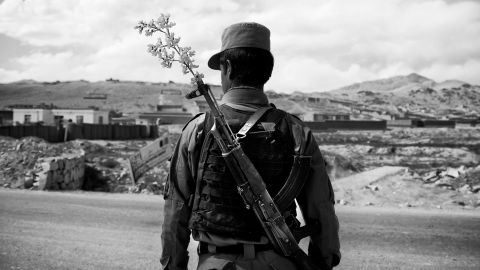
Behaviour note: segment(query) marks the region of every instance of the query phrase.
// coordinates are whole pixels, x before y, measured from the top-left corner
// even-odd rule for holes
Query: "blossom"
[[[151,37],[154,33],[158,32],[162,33],[155,44],[147,44],[147,52],[160,59],[162,67],[171,68],[174,61],[181,64],[183,73],[186,74],[191,73],[193,76],[192,83],[196,84],[202,81],[203,74],[192,71],[200,66],[194,64],[193,56],[195,56],[195,51],[190,48],[192,47],[182,47],[179,45],[180,41],[180,37],[175,37],[175,33],[170,30],[176,24],[170,20],[170,14],[161,14],[160,17],[155,20],[150,20],[148,23],[142,20],[133,28],[138,30],[139,34],[144,34]]]
[[[191,77],[191,84],[192,84],[196,86],[198,82],[201,82],[202,80],[203,77],[204,79],[204,75],[198,72],[197,71],[192,79]]]

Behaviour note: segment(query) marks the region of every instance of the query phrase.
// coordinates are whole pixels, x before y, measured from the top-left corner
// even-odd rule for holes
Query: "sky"
[[[208,58],[220,49],[222,32],[225,27],[238,22],[259,22],[271,30],[271,51],[275,58],[275,67],[270,81],[265,85],[265,89],[288,93],[295,91],[311,92],[331,90],[354,83],[400,75],[407,75],[414,72],[439,82],[450,79],[457,79],[473,84],[480,84],[480,1],[456,0],[294,0],[211,0],[207,1],[165,0],[0,0],[0,84],[26,79],[41,81],[78,80],[100,81],[110,78],[125,80],[159,82],[191,82],[178,65],[168,69],[162,68],[158,59],[147,53],[147,44],[156,42],[156,37],[141,36],[133,29],[139,20],[157,19],[161,13],[168,13],[177,24],[172,31],[181,38],[180,46],[191,46],[197,53],[195,60],[208,83],[220,84],[220,73],[207,68]]]

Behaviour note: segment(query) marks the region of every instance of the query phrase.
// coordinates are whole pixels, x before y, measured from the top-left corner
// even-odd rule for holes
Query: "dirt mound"
[[[458,209],[456,208],[471,209],[480,209],[480,166],[469,168],[464,167],[454,168],[448,168],[426,172],[420,174],[403,167],[397,167],[385,166],[340,179],[332,183],[334,188],[337,203],[344,205],[369,206],[371,205],[380,206],[409,207],[435,208]]]

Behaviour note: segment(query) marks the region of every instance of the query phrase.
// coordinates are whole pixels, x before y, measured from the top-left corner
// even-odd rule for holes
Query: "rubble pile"
[[[0,169],[0,184],[2,187],[19,188],[34,188],[35,176],[35,166],[39,158],[45,158],[59,156],[66,153],[69,153],[76,148],[72,143],[51,144],[39,138],[33,137],[26,137],[18,140],[7,137],[0,137]]]
[[[314,133],[315,139],[319,145],[332,144],[362,144],[376,146],[436,146],[465,147],[473,151],[478,150],[478,144],[480,140],[480,132],[476,129],[447,129],[443,128],[429,129],[420,128],[416,129],[395,128],[390,130],[372,131],[358,131],[340,130],[329,132]]]
[[[438,169],[425,173],[422,175],[415,175],[415,179],[420,179],[424,184],[428,185],[432,185],[446,189],[453,190],[464,193],[478,193],[480,190],[480,165],[476,167],[466,168],[465,166],[461,166],[457,168],[449,168]]]
[[[134,182],[130,173],[128,158],[135,153],[142,147],[146,145],[148,141],[117,141],[113,142],[95,141],[79,141],[79,145],[86,153],[86,167],[84,189],[94,191],[100,191],[120,193],[135,193],[162,194],[167,175],[168,167],[167,161],[147,173],[135,182]]]
[[[35,137],[26,137],[19,140],[7,137],[0,137],[0,186],[7,188],[34,189],[50,189],[55,190],[76,189],[80,187],[84,190],[109,192],[161,194],[167,176],[168,164],[165,162],[144,175],[134,183],[131,177],[128,162],[128,157],[147,144],[147,141],[97,141],[77,140],[64,143],[52,144]],[[70,173],[65,173],[64,168],[69,168]],[[72,156],[82,156],[77,160]],[[74,172],[72,177],[72,167]]]

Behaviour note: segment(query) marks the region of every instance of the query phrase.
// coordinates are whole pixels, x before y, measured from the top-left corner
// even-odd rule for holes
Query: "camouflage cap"
[[[221,38],[222,42],[222,46],[220,52],[215,54],[208,60],[208,65],[211,69],[220,70],[220,56],[222,52],[228,49],[244,47],[257,48],[263,49],[270,52],[270,32],[268,28],[260,24],[252,22],[246,23],[240,23],[234,24],[226,28],[223,33]]]

